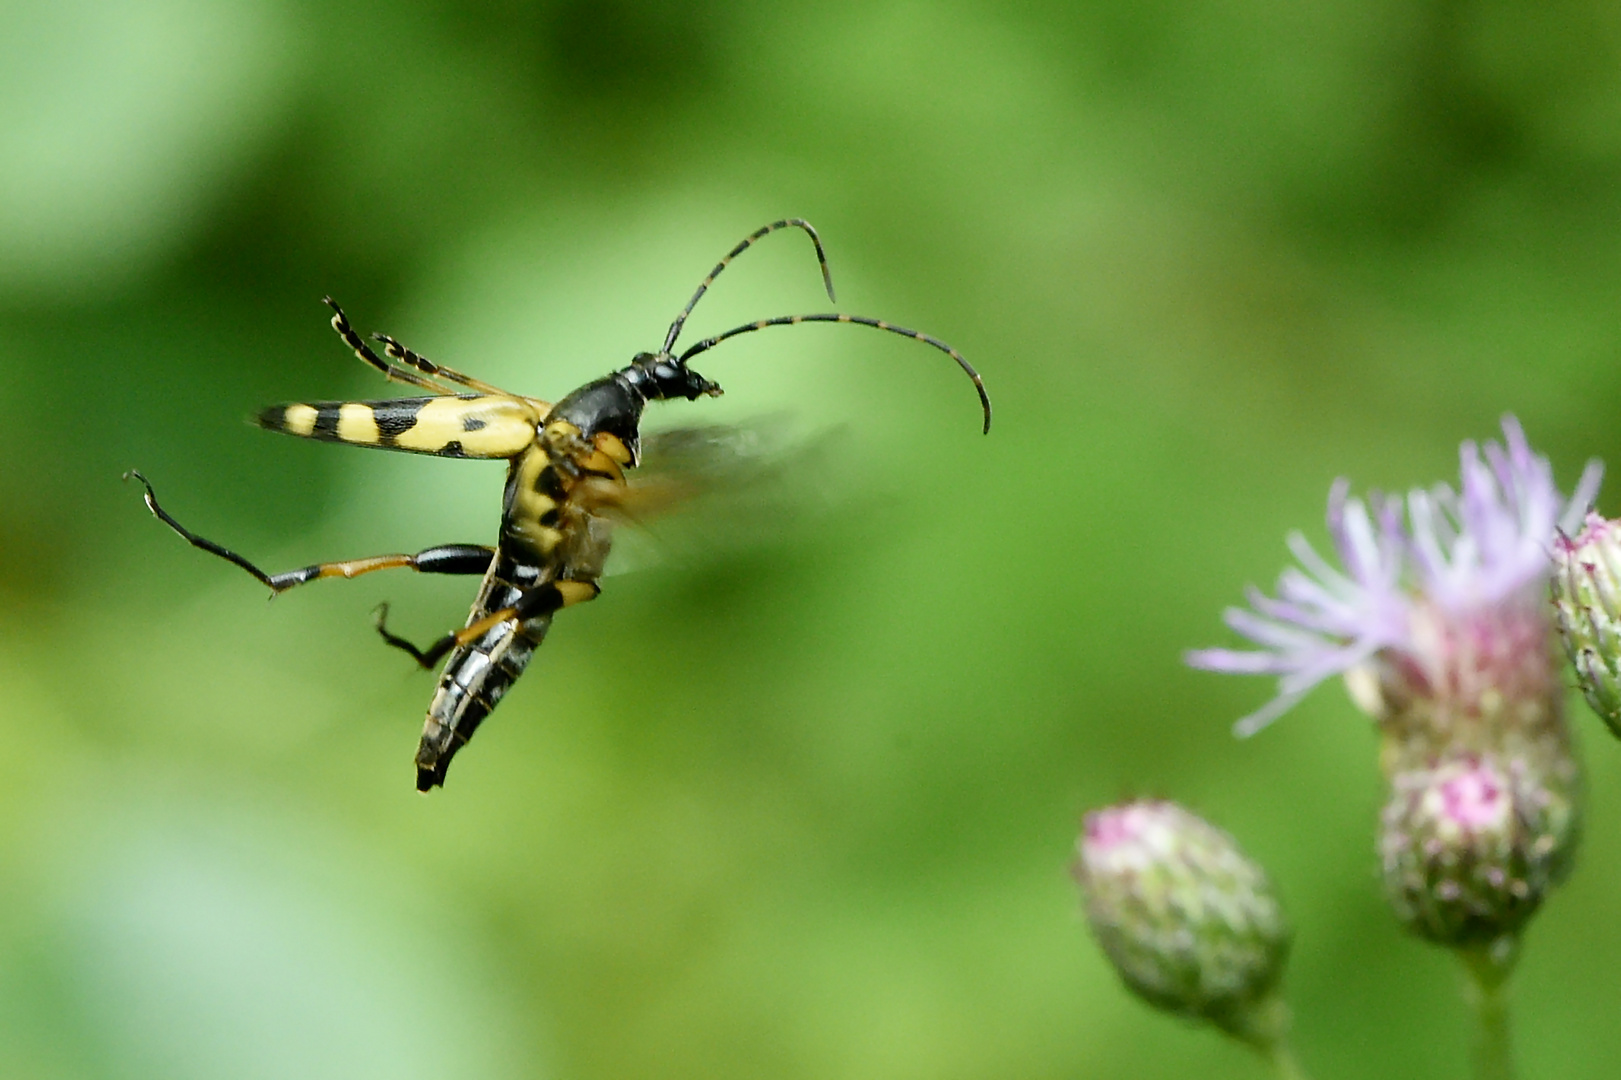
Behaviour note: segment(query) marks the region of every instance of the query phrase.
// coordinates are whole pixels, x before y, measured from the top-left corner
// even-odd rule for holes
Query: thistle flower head
[[[1451,948],[1472,948],[1512,939],[1571,866],[1578,821],[1571,785],[1491,755],[1464,754],[1434,766],[1400,772],[1392,778],[1390,798],[1383,813],[1380,851],[1387,894],[1399,920],[1418,935]]]
[[[1548,637],[1544,598],[1551,567],[1549,552],[1558,528],[1572,528],[1595,494],[1603,470],[1591,462],[1570,500],[1561,498],[1547,460],[1531,450],[1516,419],[1503,418],[1504,445],[1463,443],[1459,490],[1443,485],[1410,491],[1405,499],[1374,496],[1367,501],[1349,496],[1345,481],[1336,482],[1329,497],[1328,526],[1341,567],[1325,559],[1297,532],[1288,541],[1300,565],[1283,571],[1275,598],[1251,589],[1250,609],[1232,608],[1224,614],[1227,624],[1260,647],[1254,651],[1211,649],[1189,653],[1188,663],[1211,671],[1278,675],[1280,692],[1267,706],[1237,722],[1236,732],[1250,735],[1286,711],[1318,683],[1333,675],[1352,673],[1370,693],[1356,695],[1377,713],[1410,698],[1507,693],[1495,661],[1515,656],[1525,641]],[[1468,710],[1482,702],[1463,701]]]
[[[1088,920],[1102,948],[1127,986],[1153,1005],[1178,1014],[1210,1020],[1228,1032],[1259,1045],[1269,1045],[1283,1035],[1281,1005],[1273,995],[1287,955],[1291,931],[1265,871],[1242,852],[1231,836],[1173,803],[1143,799],[1087,814],[1074,871],[1083,893]]]
[[[1617,736],[1621,738],[1621,524],[1589,514],[1582,532],[1573,540],[1561,533],[1554,546],[1556,565],[1554,595],[1556,616],[1562,639],[1588,703]]]

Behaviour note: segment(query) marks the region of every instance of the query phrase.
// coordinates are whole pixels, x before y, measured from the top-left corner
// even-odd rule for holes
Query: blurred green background
[[[1259,1076],[1250,1054],[1129,1000],[1090,943],[1065,869],[1080,813],[1128,794],[1172,795],[1232,830],[1277,878],[1299,926],[1290,980],[1301,1058],[1318,1077],[1463,1076],[1468,1025],[1449,958],[1401,935],[1380,899],[1372,837],[1381,792],[1371,731],[1332,686],[1247,744],[1228,731],[1271,687],[1185,670],[1182,649],[1231,642],[1218,611],[1278,573],[1292,526],[1317,538],[1331,480],[1392,489],[1455,476],[1459,440],[1492,437],[1512,409],[1568,489],[1588,455],[1621,461],[1621,14],[1610,4],[1141,2],[542,3],[12,0],[0,31],[0,726],[0,1074],[19,1077],[916,1078]],[[998,419],[982,439],[971,389],[942,355],[846,326],[774,330],[723,346],[700,367],[728,396],[651,410],[650,425],[786,417],[815,447],[757,531],[669,523],[665,556],[608,580],[601,600],[563,615],[536,662],[430,799],[412,792],[411,756],[433,680],[376,641],[368,612],[391,599],[396,629],[424,641],[463,619],[473,583],[405,574],[318,585],[279,598],[160,528],[119,473],[140,466],[181,520],[272,568],[495,537],[502,466],[372,453],[267,435],[243,422],[266,402],[391,395],[334,340],[319,297],[338,296],[357,323],[511,389],[551,399],[651,347],[714,259],[757,224],[796,213],[822,229],[844,309],[923,327],[960,347],[984,371]],[[1621,751],[1583,714],[1592,792],[1583,867],[1534,925],[1515,989],[1525,1077],[1612,1077],[1621,1041],[1612,1013],[1621,947]],[[826,310],[805,240],[783,235],[738,262],[696,313],[691,339],[763,315]]]

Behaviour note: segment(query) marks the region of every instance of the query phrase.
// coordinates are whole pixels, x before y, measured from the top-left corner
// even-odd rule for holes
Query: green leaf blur
[[[1183,669],[1182,649],[1230,642],[1218,612],[1285,564],[1284,532],[1319,525],[1332,479],[1392,490],[1455,476],[1459,440],[1493,437],[1511,409],[1568,488],[1588,455],[1621,460],[1621,14],[1603,3],[1064,3],[402,2],[19,0],[0,35],[0,731],[0,1075],[35,1078],[385,1077],[931,1080],[1260,1076],[1247,1051],[1153,1014],[1123,991],[1086,935],[1066,866],[1081,811],[1128,795],[1173,796],[1234,833],[1277,880],[1298,932],[1288,983],[1302,1060],[1319,1077],[1464,1076],[1468,1023],[1448,958],[1402,936],[1381,899],[1372,844],[1380,787],[1373,732],[1332,686],[1249,743],[1227,732],[1271,687]],[[760,533],[670,542],[677,555],[607,579],[601,600],[561,615],[545,650],[430,799],[414,794],[410,759],[433,680],[376,641],[368,612],[390,599],[397,631],[425,641],[464,618],[472,583],[402,575],[314,585],[279,598],[161,528],[120,473],[141,467],[179,519],[271,568],[495,537],[501,465],[379,454],[270,436],[243,422],[268,402],[391,395],[332,335],[320,297],[335,295],[357,323],[497,384],[551,400],[651,347],[713,261],[756,225],[791,214],[822,230],[843,309],[928,329],[980,366],[997,410],[987,439],[969,385],[941,354],[868,330],[815,325],[748,336],[705,357],[726,398],[651,409],[657,425],[785,417],[819,447]],[[1532,928],[1514,992],[1524,1077],[1607,1078],[1621,1048],[1611,1009],[1621,951],[1621,749],[1586,715],[1591,822],[1579,871]],[[807,244],[785,234],[739,260],[697,311],[688,340],[761,316],[827,309]]]

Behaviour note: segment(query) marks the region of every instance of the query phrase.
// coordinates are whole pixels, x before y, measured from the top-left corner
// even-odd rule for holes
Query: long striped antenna
[[[927,344],[949,355],[969,377],[974,384],[980,400],[984,416],[983,432],[988,434],[991,425],[992,409],[982,378],[972,365],[953,347],[930,335],[873,318],[840,313],[826,313],[773,317],[752,322],[702,340],[689,347],[680,356],[676,363],[683,365],[691,358],[730,338],[774,326],[796,325],[807,322],[825,322],[848,323],[871,327],[910,338]]]
[[[776,221],[760,228],[738,243],[713,269],[703,280],[683,310],[670,326],[661,352],[667,354],[671,352],[686,320],[708,288],[732,260],[768,234],[787,227],[796,227],[806,232],[813,243],[829,300],[836,302],[830,271],[823,247],[816,230],[806,220],[794,218]]]

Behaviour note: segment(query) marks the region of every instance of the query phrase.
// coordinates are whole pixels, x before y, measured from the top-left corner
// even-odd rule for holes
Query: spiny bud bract
[[[1182,1015],[1208,1019],[1230,1033],[1262,1046],[1281,1039],[1282,1013],[1273,993],[1282,973],[1292,933],[1265,870],[1244,854],[1231,836],[1173,803],[1143,799],[1092,812],[1086,818],[1074,871],[1083,893],[1087,917],[1100,945],[1128,987],[1155,1006]]]
[[[1615,734],[1621,738],[1621,526],[1589,513],[1582,531],[1574,540],[1562,535],[1555,542],[1554,605],[1561,637],[1587,701]]]
[[[1458,948],[1483,947],[1515,935],[1570,867],[1579,823],[1574,785],[1491,755],[1466,754],[1431,767],[1406,770],[1393,776],[1391,797],[1383,813],[1380,851],[1387,893],[1398,918],[1413,932],[1443,946]]]

